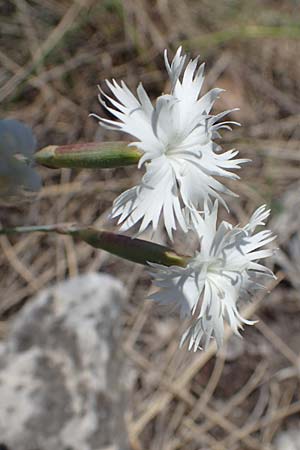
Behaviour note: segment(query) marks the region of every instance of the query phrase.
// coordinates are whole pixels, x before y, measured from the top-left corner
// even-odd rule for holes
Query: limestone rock
[[[276,450],[300,450],[300,431],[299,427],[295,428],[289,428],[288,430],[280,432],[277,436],[276,440],[275,441],[275,446]]]
[[[13,324],[5,342],[0,344],[0,445],[7,446],[9,450],[99,450],[107,448],[114,450],[125,450],[129,448],[124,418],[128,393],[128,372],[120,347],[120,311],[125,298],[124,288],[119,281],[108,275],[88,274],[57,285],[43,291],[23,308]]]

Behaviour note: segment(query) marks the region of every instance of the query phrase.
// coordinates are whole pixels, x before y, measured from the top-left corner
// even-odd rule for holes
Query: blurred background
[[[97,100],[97,84],[105,88],[104,79],[123,79],[133,91],[141,81],[152,99],[169,89],[162,53],[166,47],[171,57],[180,44],[192,56],[200,55],[206,63],[206,77],[203,93],[214,86],[227,89],[216,105],[215,112],[238,107],[232,118],[243,125],[224,135],[222,143],[225,149],[237,148],[242,156],[253,161],[239,173],[243,181],[226,183],[241,197],[230,201],[232,222],[244,223],[255,208],[266,202],[273,210],[269,226],[278,235],[277,244],[280,248],[271,265],[278,275],[278,281],[270,283],[249,305],[251,317],[259,320],[257,326],[245,328],[243,340],[230,338],[223,350],[216,355],[214,349],[194,354],[178,350],[179,318],[144,300],[149,293],[150,277],[144,267],[132,264],[62,236],[36,234],[0,238],[0,338],[5,341],[11,323],[21,312],[28,300],[46,286],[89,272],[102,272],[114,275],[124,282],[129,296],[122,306],[120,346],[134,375],[130,395],[126,404],[126,428],[132,450],[189,450],[300,449],[300,409],[299,386],[300,351],[300,241],[299,237],[300,217],[300,0],[227,0],[216,2],[207,0],[0,0],[0,117],[22,120],[32,128],[39,148],[52,144],[64,144],[85,141],[125,139],[120,134],[100,128],[89,113],[105,114]],[[112,202],[118,194],[136,183],[141,175],[136,168],[97,171],[53,170],[38,168],[43,180],[43,188],[35,199],[10,206],[0,204],[0,221],[3,226],[75,222],[113,229],[108,217]],[[179,237],[175,244],[180,251],[187,245]]]

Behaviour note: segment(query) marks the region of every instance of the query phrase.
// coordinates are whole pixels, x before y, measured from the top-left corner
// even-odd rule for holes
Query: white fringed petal
[[[171,84],[172,82],[172,87],[174,86],[180,76],[184,66],[186,58],[186,55],[181,55],[182,49],[181,45],[177,50],[175,55],[170,65],[167,54],[167,50],[165,48],[164,54],[164,58],[166,69],[170,78]]]
[[[121,194],[114,202],[113,206],[112,217],[119,217],[118,223],[122,224],[121,228],[122,232],[127,230],[140,221],[139,233],[145,231],[148,226],[152,226],[153,230],[157,229],[159,219],[162,215],[167,234],[172,238],[172,234],[176,227],[176,221],[180,224],[181,228],[186,232],[187,230],[178,195],[178,189],[172,168],[164,155],[155,159],[149,163],[147,172],[144,176],[140,185],[129,190]]]

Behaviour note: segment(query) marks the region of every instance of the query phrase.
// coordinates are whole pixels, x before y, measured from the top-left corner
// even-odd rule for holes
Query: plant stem
[[[127,236],[102,230],[98,230],[91,227],[83,227],[72,224],[55,224],[53,225],[31,226],[23,226],[11,228],[4,228],[0,229],[0,234],[10,235],[14,234],[40,232],[49,233],[53,232],[61,234],[71,235],[87,243],[93,247],[104,250],[110,253],[133,262],[146,265],[153,263],[169,266],[175,265],[183,267],[187,265],[188,257],[183,255],[178,254],[170,248],[140,239],[133,239]]]

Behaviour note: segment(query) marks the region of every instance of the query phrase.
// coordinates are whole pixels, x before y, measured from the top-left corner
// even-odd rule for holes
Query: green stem
[[[135,147],[129,147],[126,142],[103,142],[97,143],[94,142],[90,143],[84,143],[72,144],[61,146],[52,145],[44,148],[37,152],[34,156],[35,161],[39,164],[51,168],[90,168],[94,169],[99,168],[114,168],[131,165],[136,165],[141,157],[141,152]]]
[[[61,224],[54,224],[56,225],[51,225],[31,226],[25,226],[13,227],[1,228],[0,231],[0,235],[8,235],[25,233],[42,232],[58,232],[59,228],[65,226],[65,224],[59,225]]]
[[[10,228],[4,228],[0,229],[0,235],[3,234],[9,235],[14,234],[38,232],[53,232],[61,234],[70,235],[79,239],[87,243],[93,247],[104,250],[110,253],[133,262],[146,265],[149,263],[154,263],[169,266],[175,265],[185,267],[188,261],[188,256],[179,255],[170,248],[140,239],[133,239],[127,236],[102,230],[98,230],[91,227],[81,227],[70,224],[53,224],[55,225],[33,226],[25,226]]]

